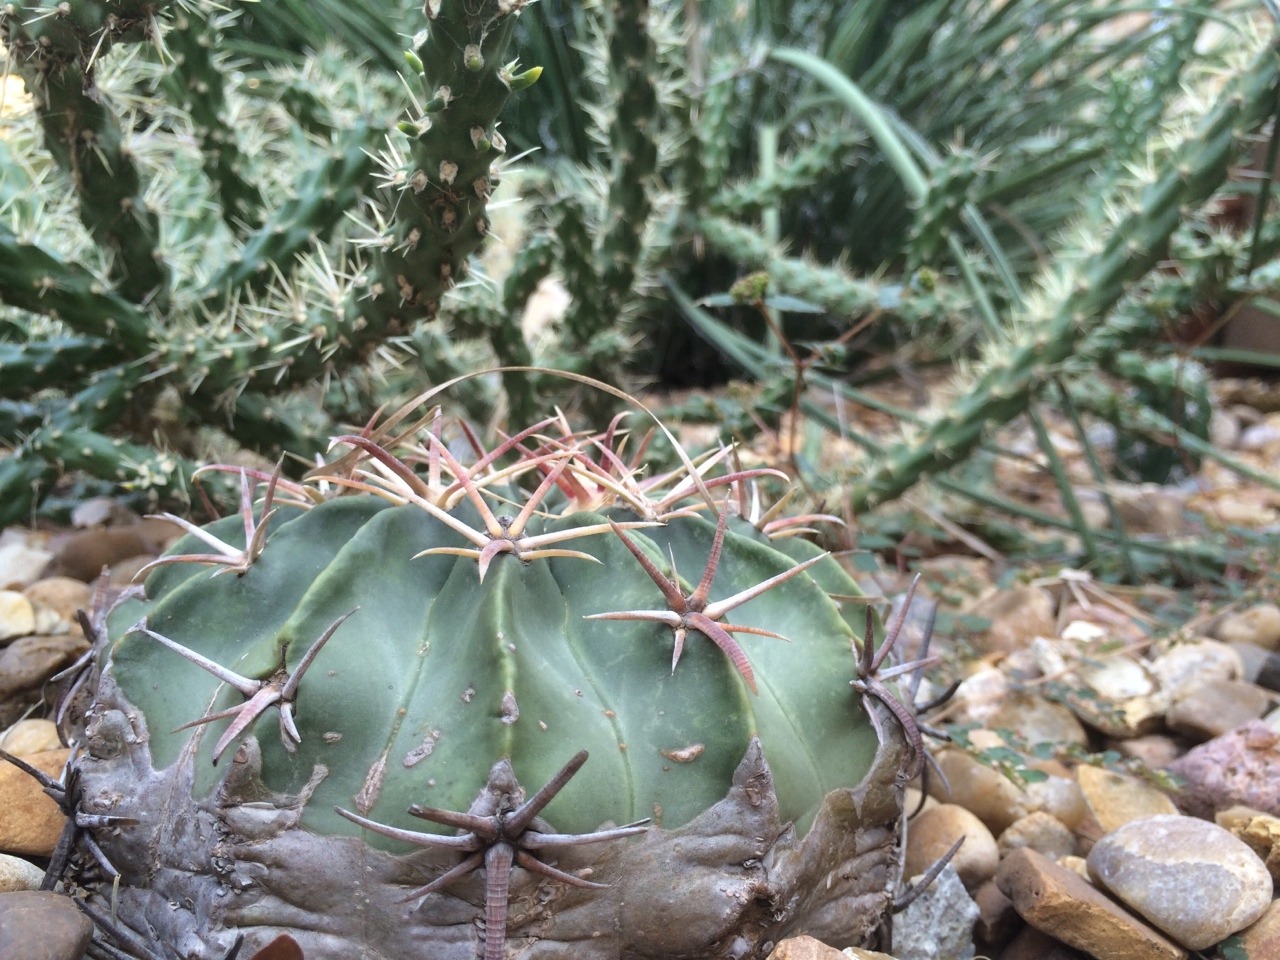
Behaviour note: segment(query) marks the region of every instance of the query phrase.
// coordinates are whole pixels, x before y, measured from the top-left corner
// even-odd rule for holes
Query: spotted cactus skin
[[[460,855],[420,850],[354,822],[449,836],[453,830],[408,814],[413,804],[464,812],[480,801],[503,804],[497,771],[531,793],[583,749],[590,759],[544,810],[538,823],[568,835],[649,819],[647,835],[564,852],[557,861],[611,886],[586,892],[513,870],[507,956],[762,956],[780,928],[815,929],[836,942],[865,941],[891,897],[902,741],[883,716],[877,732],[855,691],[857,636],[831,594],[855,596],[858,589],[835,560],[800,538],[772,540],[726,499],[713,510],[696,496],[656,521],[646,506],[598,498],[584,509],[554,495],[530,516],[513,548],[492,554],[482,575],[473,544],[454,527],[485,530],[485,515],[465,496],[430,511],[381,491],[272,507],[260,552],[232,570],[179,561],[152,569],[143,594],[120,602],[110,614],[96,702],[88,715],[83,776],[96,803],[142,822],[102,841],[125,878],[124,914],[153,918],[160,900],[193,904],[165,921],[166,936],[191,942],[189,956],[218,958],[236,929],[293,933],[312,956],[475,958],[486,941],[479,873],[404,905],[403,898],[457,862]],[[314,641],[344,617],[298,683],[292,708],[300,743],[286,737],[275,708],[262,713],[214,762],[215,744],[231,721],[191,722],[242,705],[246,697],[174,649],[177,644],[254,681],[293,673]],[[653,619],[601,619],[599,615],[665,611],[669,601],[631,548],[692,595],[714,555],[708,610],[734,628],[746,666],[700,631],[689,630],[673,670],[673,628]],[[307,895],[291,904],[295,884],[317,872],[360,891],[349,931],[308,939]],[[260,505],[250,520],[228,516],[201,531],[235,550],[263,519]],[[598,952],[561,953],[573,924],[558,909],[600,925]],[[509,486],[484,488],[505,529],[529,495]],[[790,572],[779,582],[721,615],[714,603]],[[170,550],[173,558],[208,554],[205,541],[191,533]],[[688,915],[678,930],[665,929],[672,912]]]

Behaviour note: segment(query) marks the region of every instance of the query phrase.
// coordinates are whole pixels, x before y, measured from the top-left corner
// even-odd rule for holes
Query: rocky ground
[[[935,765],[907,798],[912,814],[905,846],[902,887],[919,893],[895,918],[890,955],[898,960],[949,958],[1156,960],[1195,957],[1247,960],[1280,959],[1280,907],[1274,899],[1280,860],[1280,579],[1243,580],[1233,599],[1174,605],[1166,588],[1106,588],[1081,570],[1018,571],[970,542],[963,553],[939,552],[918,561],[923,596],[938,599],[953,626],[936,637],[943,664],[919,693],[919,703],[959,680],[954,696],[927,715],[929,725],[951,737],[932,743]],[[106,501],[85,502],[68,528],[15,528],[0,532],[0,747],[56,779],[69,753],[49,712],[56,676],[88,650],[75,611],[89,606],[93,579],[105,568],[110,585],[121,588],[176,535],[172,524],[139,518]],[[37,892],[65,822],[58,805],[33,777],[0,763],[0,958],[80,960],[95,927],[66,897]],[[1189,510],[1219,510],[1277,538],[1271,559],[1280,556],[1280,495],[1209,466],[1190,488],[1113,490],[1134,528],[1176,537]],[[1280,476],[1280,416],[1245,407],[1216,422],[1217,440],[1259,469]],[[773,960],[887,956],[797,938],[778,945]],[[884,570],[867,576],[867,592],[902,598],[908,577]],[[1025,463],[1008,467],[1007,485],[1034,482]],[[93,956],[126,956],[99,932]],[[907,618],[907,633],[918,637],[925,605],[919,602]],[[962,839],[950,862],[927,884],[920,879]]]

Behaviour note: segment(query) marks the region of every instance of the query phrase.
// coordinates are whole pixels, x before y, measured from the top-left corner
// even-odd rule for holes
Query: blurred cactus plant
[[[317,453],[325,423],[283,397],[364,359],[438,314],[442,297],[464,274],[489,225],[487,209],[505,147],[496,120],[509,95],[535,82],[539,69],[520,69],[506,51],[522,2],[431,2],[408,60],[411,109],[379,151],[375,145],[394,117],[388,96],[367,96],[349,73],[325,78],[322,56],[306,66],[310,85],[292,85],[277,76],[247,80],[218,42],[229,21],[219,4],[102,2],[7,3],[0,19],[10,69],[23,78],[38,123],[18,124],[4,149],[7,215],[0,220],[0,300],[14,309],[0,351],[0,443],[12,449],[0,468],[0,522],[24,518],[62,469],[81,469],[111,481],[178,495],[190,477],[186,456],[199,452],[170,429],[163,456],[121,433],[149,439],[163,431],[163,398],[176,395],[179,426],[222,424],[236,443],[271,456]],[[261,85],[271,91],[309,86],[310,110],[299,117],[250,93]],[[343,220],[358,208],[365,229],[353,239],[357,252],[331,254],[324,241],[351,232]],[[361,204],[376,170],[379,199]],[[74,202],[49,196],[47,186],[63,186]]]
[[[901,788],[921,757],[913,714],[880,681],[917,667],[871,656],[855,585],[835,560],[798,536],[819,519],[755,507],[751,487],[771,470],[725,470],[727,449],[659,473],[645,470],[647,439],[615,425],[601,435],[572,435],[553,417],[482,450],[469,432],[445,435],[437,412],[411,423],[402,414],[334,442],[344,453],[300,482],[244,473],[242,514],[196,528],[151,567],[143,595],[123,598],[98,632],[98,682],[82,735],[88,751],[75,765],[87,812],[108,812],[119,826],[95,838],[120,885],[91,881],[120,926],[192,958],[221,958],[239,934],[255,947],[288,932],[311,960],[331,958],[764,957],[782,934],[803,930],[839,945],[869,942],[894,898]],[[465,465],[452,450],[472,446]]]

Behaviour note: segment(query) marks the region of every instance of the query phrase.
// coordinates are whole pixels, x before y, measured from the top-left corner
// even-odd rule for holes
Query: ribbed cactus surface
[[[567,890],[613,918],[601,956],[678,956],[694,941],[705,956],[760,955],[770,931],[859,890],[832,940],[862,939],[889,901],[900,737],[882,741],[855,688],[859,641],[835,598],[858,592],[837,561],[793,534],[806,522],[751,510],[748,488],[766,470],[723,472],[712,459],[650,477],[627,455],[621,431],[591,438],[526,431],[464,466],[433,430],[419,444],[379,431],[339,439],[344,455],[303,483],[245,477],[243,513],[191,531],[146,577],[145,594],[118,603],[107,621],[98,697],[87,724],[89,794],[142,823],[105,845],[130,890],[121,909],[148,912],[155,896],[198,904],[179,934],[211,939],[245,924],[296,932],[306,922],[213,894],[271,888],[283,878],[312,885],[334,851],[401,872],[362,902],[358,930],[341,930],[342,949],[311,940],[306,955],[395,956],[398,923],[427,924],[444,944],[465,902],[485,901],[485,925],[465,937],[473,953],[423,948],[411,956],[499,956],[522,897],[556,898]],[[581,842],[558,860],[518,832],[497,840],[454,835],[467,811],[502,812],[545,784],[555,785],[532,828]],[[687,927],[662,933],[664,904],[682,885]],[[267,876],[227,865],[264,856],[262,829],[283,847],[267,858]],[[507,859],[432,851],[422,863],[419,847],[471,850],[486,843]],[[627,892],[571,889],[626,879]],[[796,890],[845,869],[833,888]],[[648,824],[617,836],[592,833],[619,824]],[[529,936],[557,942],[565,932],[553,925]],[[673,869],[685,879],[663,887],[659,875]],[[848,873],[849,858],[863,858],[865,871]],[[571,876],[547,862],[573,863]]]

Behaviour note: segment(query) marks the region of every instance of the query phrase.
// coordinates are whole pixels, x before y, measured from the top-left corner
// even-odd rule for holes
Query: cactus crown
[[[759,738],[778,785],[781,813],[803,827],[828,790],[857,784],[872,763],[879,740],[855,692],[857,639],[836,600],[859,592],[835,560],[799,536],[820,516],[788,517],[761,508],[752,486],[773,470],[736,468],[729,448],[683,460],[678,470],[647,473],[648,439],[615,420],[602,434],[574,434],[558,417],[539,422],[485,451],[465,424],[450,438],[436,410],[408,426],[398,417],[333,441],[343,454],[299,481],[243,470],[241,515],[195,528],[149,570],[145,599],[128,600],[113,612],[108,677],[145,717],[155,769],[194,759],[196,793],[231,790],[238,763],[214,765],[236,746],[261,752],[262,783],[273,793],[304,797],[303,824],[323,834],[359,834],[388,849],[405,849],[402,838],[367,832],[367,824],[444,831],[408,818],[411,805],[463,811],[484,788],[491,765],[508,757],[521,784],[547,783],[580,750],[590,751],[590,766],[549,803],[546,816],[560,830],[578,833],[649,818],[668,828],[687,823],[724,796],[753,738]]]

